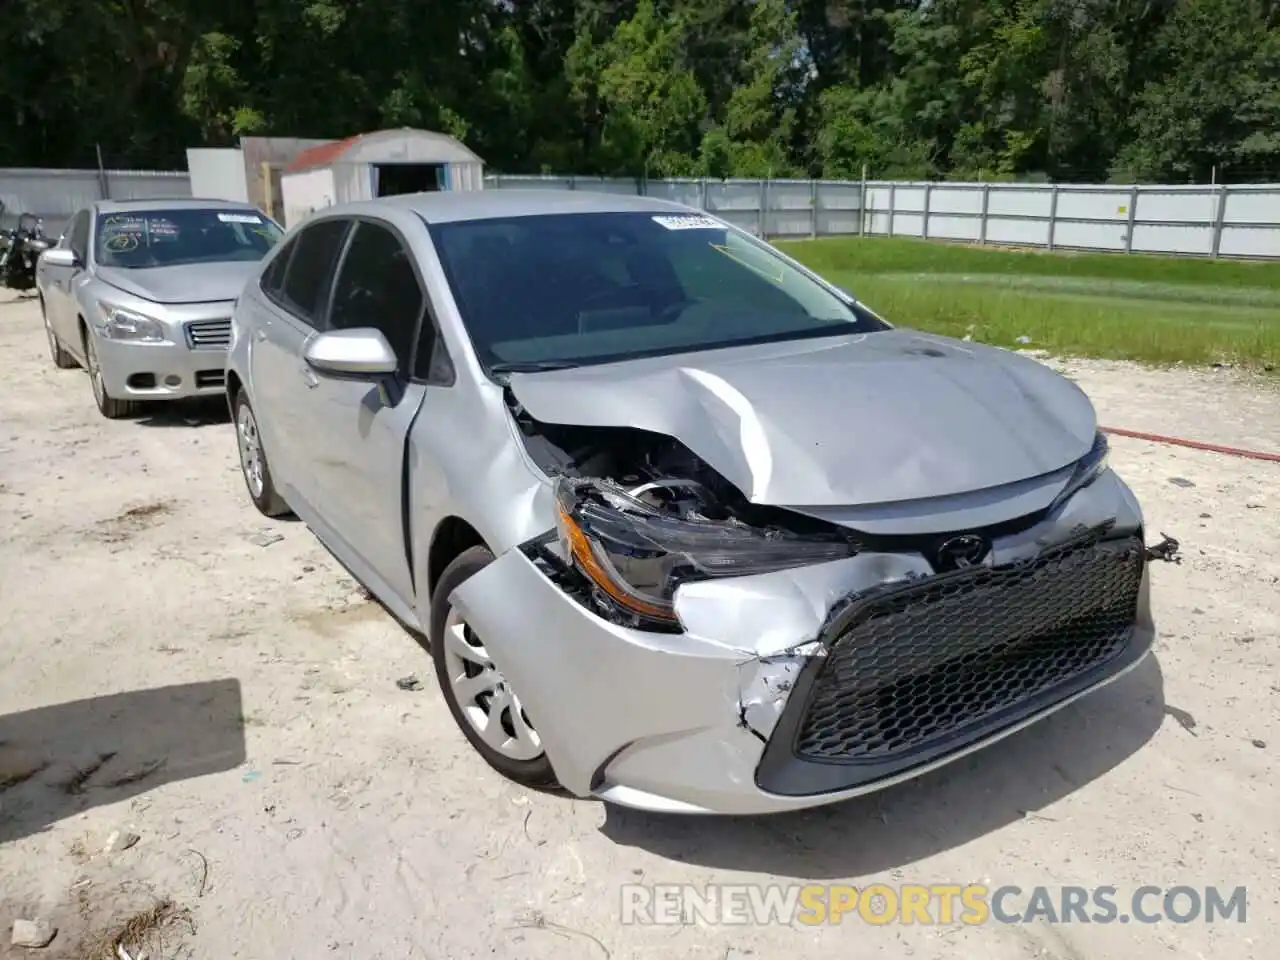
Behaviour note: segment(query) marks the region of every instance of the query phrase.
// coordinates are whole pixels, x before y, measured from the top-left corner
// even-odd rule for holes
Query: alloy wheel
[[[95,400],[100,408],[105,407],[107,399],[103,377],[96,353],[93,339],[90,335],[85,338],[86,363]]]
[[[264,475],[261,445],[255,418],[252,409],[246,404],[242,404],[237,413],[236,425],[240,458],[243,473],[251,494],[256,499],[262,497],[264,486]]]
[[[60,352],[58,343],[50,322],[46,313],[42,310],[43,320],[51,355],[56,362]]]

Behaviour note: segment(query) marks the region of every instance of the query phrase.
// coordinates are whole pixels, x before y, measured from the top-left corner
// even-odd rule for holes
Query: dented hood
[[[1039,363],[1004,350],[897,329],[877,333],[752,346],[512,376],[509,385],[516,399],[539,421],[569,425],[633,427],[676,438],[756,503],[792,507],[859,505],[947,496],[1002,485],[1059,470],[1089,452],[1097,421],[1091,403],[1078,387]]]

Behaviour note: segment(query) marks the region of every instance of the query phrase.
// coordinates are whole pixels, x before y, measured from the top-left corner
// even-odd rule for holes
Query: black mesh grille
[[[801,758],[830,762],[881,762],[931,748],[940,740],[963,737],[963,731],[1110,660],[1126,648],[1135,620],[1144,560],[1142,541],[1136,537],[1102,541],[1094,534],[1048,551],[1031,562],[1003,568],[973,568],[862,596],[850,608],[847,626],[836,638],[816,679],[795,745]]]

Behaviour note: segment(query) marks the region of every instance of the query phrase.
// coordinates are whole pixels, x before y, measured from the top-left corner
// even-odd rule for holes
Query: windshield
[[[835,294],[781,259],[766,245],[705,216],[627,212],[533,216],[436,224],[430,228],[460,311],[482,364],[489,372],[569,366],[772,341],[879,331],[887,326],[874,315]]]
[[[121,268],[139,268],[230,261],[255,261],[261,259],[281,238],[282,232],[275,224],[254,210],[203,209],[149,210],[98,215],[96,225],[95,259],[100,265]]]

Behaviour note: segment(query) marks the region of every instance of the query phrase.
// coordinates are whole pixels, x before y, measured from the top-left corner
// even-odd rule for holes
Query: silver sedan
[[[221,394],[233,303],[266,254],[283,235],[276,223],[248,205],[212,200],[152,200],[148,201],[102,201],[75,214],[58,244],[42,255],[37,266],[37,286],[52,360],[58,368],[82,367],[88,372],[95,402],[102,415],[115,419],[136,413],[140,402]]]
[[[1135,497],[1107,465],[1107,445],[1086,395],[1047,367],[1008,351],[893,327],[863,304],[760,240],[708,214],[654,199],[577,193],[491,191],[410,196],[329,208],[293,230],[245,290],[235,311],[226,379],[248,494],[266,515],[294,511],[399,620],[429,637],[439,688],[461,731],[488,764],[512,779],[654,811],[745,814],[819,805],[881,788],[993,743],[1121,675],[1143,659],[1153,642],[1143,517]]]

